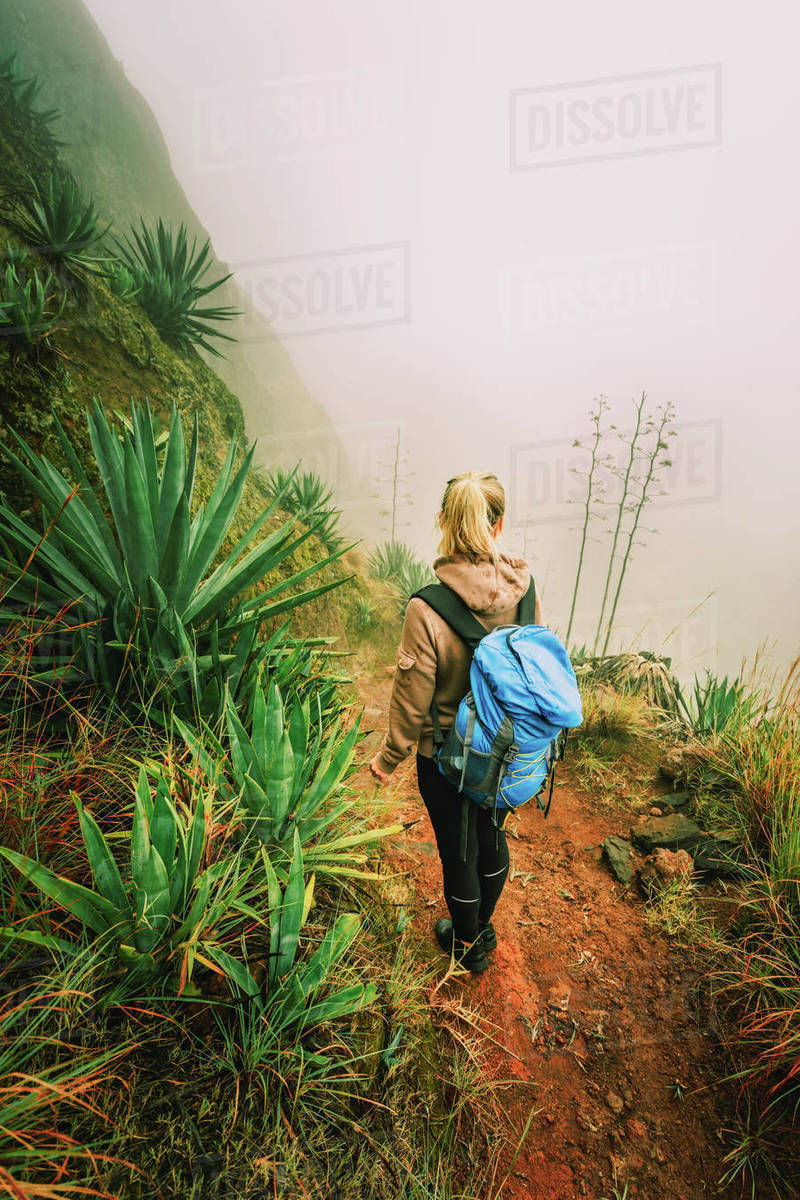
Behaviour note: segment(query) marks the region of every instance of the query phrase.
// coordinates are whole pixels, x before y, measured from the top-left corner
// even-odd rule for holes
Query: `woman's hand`
[[[389,775],[380,769],[377,763],[378,756],[376,755],[369,761],[369,770],[372,776],[377,779],[380,783],[384,784],[389,781]]]

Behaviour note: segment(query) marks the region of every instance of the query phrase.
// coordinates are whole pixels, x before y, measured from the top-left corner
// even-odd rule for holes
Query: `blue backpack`
[[[564,645],[552,631],[534,623],[535,589],[532,578],[518,609],[519,624],[501,626],[488,633],[457,593],[442,583],[429,585],[414,594],[431,606],[466,643],[471,651],[470,689],[460,702],[452,728],[443,737],[435,702],[431,708],[435,746],[434,757],[440,771],[462,795],[461,859],[466,860],[468,821],[467,799],[491,810],[498,841],[497,810],[513,810],[534,797],[547,818],[552,798],[556,760],[563,758],[568,729],[579,727],[583,720],[581,701],[573,668]],[[544,792],[549,777],[549,793],[545,803]]]

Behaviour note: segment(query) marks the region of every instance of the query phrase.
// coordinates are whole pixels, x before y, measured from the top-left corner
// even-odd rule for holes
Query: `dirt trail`
[[[491,1054],[495,1078],[518,1078],[535,1084],[501,1091],[511,1125],[521,1133],[533,1104],[536,1112],[503,1194],[503,1200],[601,1200],[628,1185],[627,1197],[663,1200],[739,1195],[736,1189],[717,1190],[724,1150],[718,1131],[725,1122],[714,1081],[720,1053],[706,1013],[699,1011],[693,986],[698,977],[686,954],[644,923],[642,901],[617,884],[601,859],[600,844],[609,833],[625,833],[631,824],[630,811],[604,812],[575,783],[564,763],[547,820],[529,804],[507,822],[512,870],[493,919],[499,942],[485,973],[451,978],[442,990],[468,998],[497,1028]],[[417,790],[413,757],[397,770],[389,787],[394,819],[413,824],[386,850],[389,866],[408,875],[414,891],[415,921],[431,935],[431,956],[439,953],[431,931],[436,918],[446,914],[433,830]],[[391,675],[365,672],[358,681],[372,742],[378,743],[391,688]],[[676,1079],[683,1089],[682,1101],[673,1090]]]

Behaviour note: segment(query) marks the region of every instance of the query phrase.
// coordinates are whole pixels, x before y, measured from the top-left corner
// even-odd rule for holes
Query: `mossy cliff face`
[[[231,438],[237,440],[242,454],[245,441],[244,417],[237,398],[215,372],[193,349],[180,350],[164,342],[137,303],[118,299],[100,277],[88,277],[81,288],[63,288],[68,301],[53,333],[32,348],[24,348],[9,337],[0,338],[0,442],[11,444],[11,429],[66,471],[66,466],[56,434],[56,419],[63,425],[83,461],[92,469],[85,409],[96,396],[108,412],[128,412],[132,401],[146,402],[165,425],[175,404],[181,412],[188,435],[196,414],[200,433],[197,496],[201,501],[210,493]],[[43,183],[55,166],[63,164],[59,149],[45,122],[18,103],[10,86],[0,79],[0,157],[9,187],[24,186],[30,177]],[[341,633],[343,592],[337,590],[297,613],[296,632]],[[257,471],[251,473],[229,541],[230,547],[268,504],[265,483]],[[5,456],[0,457],[0,494],[23,514],[36,505]],[[327,556],[317,537],[310,537],[282,567],[285,576]],[[18,241],[3,221],[4,205],[0,199],[0,270],[9,243]],[[308,587],[341,577],[343,571],[337,561],[309,581]],[[32,254],[31,261],[45,269],[48,263]],[[270,524],[273,528],[287,517],[284,512]]]
[[[144,99],[130,83],[81,0],[4,0],[0,6],[0,53],[18,52],[28,74],[35,74],[44,84],[40,106],[57,109],[61,115],[51,128],[62,144],[61,156],[105,221],[113,221],[112,233],[123,234],[140,215],[149,221],[159,217],[172,224],[184,221],[200,245],[207,236],[172,170],[166,145],[155,118]],[[225,344],[226,361],[214,361],[214,369],[239,399],[251,427],[281,434],[309,427],[326,428],[326,416],[305,390],[285,349],[233,279],[214,295],[222,304],[232,304],[246,314],[225,327],[234,336],[248,335],[247,347]],[[9,135],[0,134],[0,166],[4,183],[12,183],[28,172],[40,173],[50,153],[44,133],[25,144],[12,129]],[[228,269],[220,262],[211,269],[218,276]]]

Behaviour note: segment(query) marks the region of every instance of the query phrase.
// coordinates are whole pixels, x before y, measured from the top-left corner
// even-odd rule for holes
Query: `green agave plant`
[[[333,673],[330,669],[337,659],[349,656],[349,651],[337,651],[329,648],[339,640],[335,637],[291,637],[288,632],[291,622],[290,617],[285,624],[276,630],[264,647],[263,659],[265,675],[276,683],[282,694],[291,694],[299,699],[311,699],[315,712],[318,706],[323,719],[333,718],[342,706],[340,686],[351,681],[349,674]]]
[[[436,582],[436,577],[428,565],[416,559],[403,565],[393,579],[389,580],[396,597],[396,603],[399,614],[403,616],[409,599],[417,591],[428,584]]]
[[[298,468],[291,472],[283,468],[275,468],[266,478],[267,493],[272,496],[280,494],[284,497],[282,505],[305,523],[314,522],[317,526],[317,535],[328,550],[334,550],[343,544],[345,539],[336,531],[341,515],[340,511],[331,508],[332,489],[328,486],[313,472],[305,472],[300,475],[295,474]]]
[[[682,690],[679,694],[680,706],[687,722],[698,737],[708,737],[722,732],[735,721],[737,725],[748,722],[759,708],[759,699],[757,695],[749,691],[739,678],[730,681],[726,675],[720,680],[707,668],[704,681],[695,677],[692,694],[687,700]]]
[[[76,799],[86,858],[95,888],[90,888],[59,875],[35,859],[3,847],[0,853],[25,879],[81,922],[86,935],[100,955],[117,959],[128,986],[135,986],[155,974],[176,973],[183,987],[190,979],[197,958],[209,959],[233,978],[241,981],[243,968],[218,944],[217,928],[225,918],[253,913],[240,897],[248,876],[236,859],[200,870],[206,843],[207,804],[202,797],[189,820],[182,819],[174,805],[168,780],[160,770],[156,776],[155,796],[151,794],[147,771],[142,766],[136,788],[130,843],[130,879],[124,881],[107,841],[91,813]],[[57,951],[79,953],[83,945],[52,935],[25,931],[15,927],[0,930],[2,938],[27,941]]]
[[[368,568],[371,575],[376,578],[383,581],[390,581],[400,576],[402,572],[410,567],[417,561],[413,551],[406,544],[398,542],[387,542],[375,548],[368,557]]]
[[[591,677],[616,689],[642,696],[651,705],[673,715],[678,713],[680,702],[680,690],[678,682],[671,670],[671,660],[651,651],[640,651],[584,658],[582,665],[586,666]]]
[[[106,268],[103,273],[104,278],[111,292],[119,299],[124,301],[133,300],[138,296],[140,288],[131,271],[123,263],[112,261]]]
[[[375,983],[359,983],[331,991],[328,986],[335,975],[335,967],[360,931],[361,918],[355,913],[342,913],[307,962],[293,966],[305,909],[300,911],[300,925],[297,929],[298,905],[289,899],[290,884],[281,907],[279,886],[274,881],[270,888],[270,910],[272,918],[270,989],[264,1008],[266,1018],[272,1033],[278,1036],[290,1030],[295,1037],[315,1026],[350,1015],[372,1004],[378,996]]]
[[[100,242],[111,226],[102,227],[92,199],[85,200],[72,175],[62,169],[53,170],[44,188],[31,177],[29,193],[15,199],[12,213],[6,218],[14,232],[23,238],[29,245],[53,263],[63,266],[71,273],[100,273],[108,259],[97,253]]]
[[[58,110],[36,110],[34,105],[40,95],[43,85],[36,77],[25,75],[23,67],[15,51],[0,58],[0,76],[10,85],[17,103],[47,123],[54,121],[60,114]]]
[[[296,514],[305,520],[313,519],[322,509],[329,509],[332,496],[332,488],[323,483],[320,477],[311,472],[305,472],[296,476],[293,483],[293,497],[296,504]]]
[[[31,266],[22,266],[18,261],[9,262],[0,273],[0,338],[5,337],[28,349],[46,340],[54,330],[64,310],[65,300],[62,296],[54,309],[53,304],[57,289],[57,283],[51,271],[43,271]]]
[[[297,468],[289,470],[278,466],[265,475],[265,489],[268,495],[272,498],[280,495],[287,504],[291,499],[291,488],[292,482],[295,477]]]
[[[335,965],[360,931],[360,917],[352,913],[341,914],[308,961],[296,963],[301,931],[312,903],[316,875],[305,878],[305,862],[299,835],[295,829],[291,861],[284,888],[273,868],[266,850],[261,851],[266,873],[270,920],[269,960],[266,991],[261,1010],[273,1039],[291,1028],[295,1036],[311,1026],[352,1013],[373,1002],[378,994],[375,985],[360,983],[315,999],[333,975]],[[249,982],[242,978],[242,987],[251,995],[260,995],[261,990],[251,976]]]
[[[365,847],[383,838],[401,832],[399,824],[379,829],[367,829],[363,819],[355,832],[337,836],[336,827],[356,802],[345,798],[332,803],[352,765],[359,734],[359,720],[345,732],[339,719],[325,736],[321,716],[312,732],[310,700],[295,697],[288,717],[278,688],[273,680],[266,691],[254,688],[252,714],[248,732],[231,700],[226,706],[226,737],[220,742],[207,727],[201,736],[178,719],[177,728],[208,780],[226,795],[235,795],[243,825],[259,839],[277,863],[289,856],[296,841],[301,846],[306,864],[331,875],[374,878],[373,874],[363,869]]]
[[[200,305],[204,298],[228,280],[232,273],[203,283],[212,265],[210,238],[198,250],[195,238],[190,246],[186,226],[182,223],[176,231],[166,226],[160,218],[152,229],[140,218],[140,228],[132,227],[128,238],[116,241],[122,264],[132,277],[138,301],[164,340],[183,348],[199,345],[218,358],[222,356],[208,339],[212,337],[232,341],[237,340],[216,327],[220,323],[241,314],[232,306]]]
[[[275,646],[258,641],[260,624],[342,584],[341,578],[298,593],[294,589],[338,556],[339,551],[272,584],[251,599],[246,593],[283,562],[314,532],[314,527],[295,537],[289,520],[260,541],[256,539],[278,503],[269,505],[227,554],[221,548],[240,504],[254,449],[235,470],[236,445],[231,443],[212,494],[192,512],[198,453],[198,421],[187,453],[180,415],[174,409],[163,456],[156,449],[157,430],[148,407],[132,406],[131,430],[114,433],[98,401],[86,418],[102,489],[95,492],[68,437],[56,421],[55,428],[72,476],[69,480],[15,434],[20,455],[5,451],[41,505],[43,532],[26,523],[8,504],[0,503],[0,540],[9,552],[7,586],[0,601],[0,621],[15,620],[20,604],[29,606],[35,626],[59,616],[66,634],[38,657],[32,678],[44,683],[88,678],[119,698],[129,697],[157,714],[164,706],[191,717],[219,715],[226,690],[242,703],[266,653],[275,654]]]

